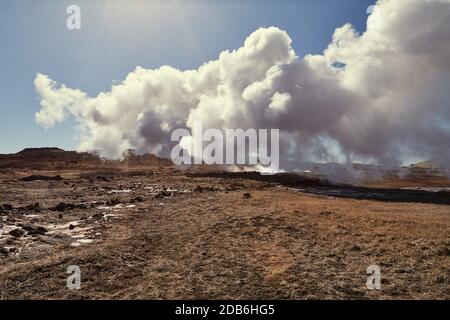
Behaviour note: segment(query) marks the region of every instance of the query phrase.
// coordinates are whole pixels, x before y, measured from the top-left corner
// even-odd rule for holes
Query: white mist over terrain
[[[191,128],[194,121],[202,121],[205,128],[280,128],[280,158],[291,168],[305,161],[338,162],[342,163],[361,162],[392,166],[418,160],[433,159],[448,167],[450,160],[450,0],[379,0],[368,18],[366,31],[359,35],[349,23],[336,29],[329,45],[322,55],[309,55],[299,58],[291,47],[291,39],[286,32],[275,27],[261,28],[249,35],[242,47],[232,51],[223,51],[216,60],[207,62],[195,70],[181,71],[169,66],[153,69],[135,68],[122,83],[112,86],[110,91],[91,97],[79,90],[59,85],[46,75],[37,74],[34,84],[40,99],[41,109],[36,115],[36,122],[48,129],[72,115],[79,123],[79,151],[101,150],[102,156],[112,159],[120,159],[124,151],[131,148],[166,156],[170,155],[173,144],[170,140],[171,132],[178,128]]]

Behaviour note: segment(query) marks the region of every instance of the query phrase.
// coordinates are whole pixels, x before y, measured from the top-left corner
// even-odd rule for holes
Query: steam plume
[[[328,48],[320,55],[308,55],[301,59],[295,55],[288,33],[275,27],[258,29],[248,37],[242,47],[233,51],[223,51],[215,61],[208,62],[195,70],[181,71],[168,66],[150,70],[139,67],[132,71],[121,84],[112,86],[110,91],[91,97],[79,90],[59,86],[46,75],[38,74],[35,80],[35,86],[41,102],[41,109],[36,115],[36,122],[47,128],[71,115],[80,123],[79,151],[101,150],[103,157],[119,159],[127,148],[134,148],[141,152],[150,152],[167,156],[171,151],[170,133],[177,128],[190,128],[195,120],[202,120],[205,128],[277,128],[281,130],[280,152],[286,166],[291,168],[304,161],[368,162],[386,165],[396,165],[414,160],[435,159],[448,166],[450,162],[450,0],[379,0],[368,19],[366,32],[359,35],[349,23],[336,29]]]

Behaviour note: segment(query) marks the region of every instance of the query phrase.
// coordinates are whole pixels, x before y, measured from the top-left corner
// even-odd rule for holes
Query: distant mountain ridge
[[[42,148],[27,148],[14,154],[0,154],[0,169],[16,168],[31,169],[63,169],[69,167],[77,168],[82,167],[114,166],[133,165],[164,166],[168,166],[172,165],[170,160],[161,158],[151,154],[137,155],[134,150],[127,150],[124,154],[124,159],[121,161],[114,161],[102,159],[95,153],[68,151],[54,147],[44,147]]]

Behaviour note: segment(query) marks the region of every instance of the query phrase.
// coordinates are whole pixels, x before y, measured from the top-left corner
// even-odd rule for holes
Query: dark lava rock
[[[10,223],[15,223],[16,221],[16,219],[12,218],[14,217],[8,216],[5,221],[9,222]]]
[[[204,187],[197,185],[197,186],[194,190],[194,192],[199,192],[208,191],[212,192],[213,191],[220,191],[220,188],[215,187],[211,186]]]
[[[29,235],[41,235],[46,233],[47,231],[47,229],[41,226],[35,226],[27,224],[28,225],[23,225],[22,228],[23,229],[27,231]]]
[[[164,190],[160,191],[156,196],[155,194],[155,198],[163,198],[172,196],[172,193]]]
[[[98,206],[106,205],[106,202],[104,201],[95,201],[91,203],[90,206],[92,208],[94,208]]]
[[[106,181],[104,182],[109,181],[112,179],[110,177],[102,176],[97,176],[97,178],[96,176],[97,180]]]
[[[12,236],[15,237],[19,238],[17,237],[21,237],[26,233],[23,230],[19,229],[13,229],[15,230],[12,230],[8,233]]]
[[[13,206],[10,204],[3,204],[2,207],[4,210],[13,210]]]
[[[64,179],[59,175],[53,176],[34,175],[32,175],[20,179],[20,181],[24,181],[26,182],[39,180],[44,181],[60,181]]]
[[[249,193],[244,193],[243,196],[246,200],[247,199],[251,198],[251,194]]]
[[[24,210],[35,211],[39,212],[41,208],[40,209],[40,204],[38,203],[33,203],[35,204],[31,204],[26,206],[22,208]]]
[[[52,210],[62,212],[69,210],[71,210],[75,208],[76,206],[73,204],[69,204],[62,202],[55,207],[50,210]]]
[[[115,198],[108,200],[106,203],[107,206],[113,206],[117,205],[121,203],[120,199],[116,198]]]
[[[0,257],[5,257],[9,254],[9,250],[5,248],[0,246]]]
[[[130,200],[130,203],[143,202],[144,202],[144,198],[142,196],[138,196]]]
[[[63,217],[63,216],[60,212],[58,215],[58,219],[62,219]]]
[[[71,230],[75,229],[75,226],[71,224],[69,226],[69,230]]]
[[[5,240],[5,244],[8,245],[15,245],[16,242],[14,238],[9,238]]]
[[[98,220],[102,219],[104,215],[101,213],[97,213],[93,215],[92,214],[92,218],[96,220]]]
[[[449,257],[450,255],[450,248],[446,247],[444,247],[440,248],[437,252],[437,254],[440,256],[445,256]]]

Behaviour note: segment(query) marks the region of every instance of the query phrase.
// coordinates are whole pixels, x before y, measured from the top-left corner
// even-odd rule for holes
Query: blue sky
[[[240,47],[248,35],[260,27],[276,26],[287,31],[293,40],[293,46],[299,56],[311,53],[321,53],[328,44],[335,29],[350,21],[360,33],[364,31],[367,17],[366,10],[375,0],[360,0],[236,1],[211,1],[203,0],[167,1],[73,0],[69,1],[53,0],[4,0],[0,5],[0,153],[14,153],[26,147],[55,146],[67,149],[74,149],[76,145],[74,130],[75,123],[70,120],[46,130],[35,123],[34,117],[40,106],[32,83],[37,73],[43,73],[58,82],[73,88],[78,88],[92,96],[109,89],[113,81],[120,81],[138,65],[147,68],[154,68],[167,64],[182,69],[196,68],[207,61],[216,59],[221,51]],[[81,9],[82,30],[67,30],[66,25],[66,7],[76,3]]]

